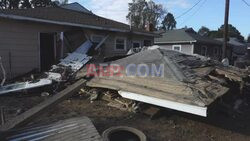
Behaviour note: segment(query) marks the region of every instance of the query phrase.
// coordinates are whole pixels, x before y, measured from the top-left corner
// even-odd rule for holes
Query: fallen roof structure
[[[55,105],[60,102],[68,98],[79,91],[85,84],[86,80],[81,80],[83,79],[79,80],[62,91],[56,94],[52,97],[34,107],[25,112],[18,116],[12,119],[7,122],[2,126],[0,126],[0,132],[8,131],[9,130],[24,125],[29,122],[33,118],[39,116],[39,114],[47,110]]]
[[[207,115],[207,107],[211,104],[218,98],[222,96],[228,92],[229,88],[219,82],[211,77],[210,76],[212,72],[217,75],[221,75],[235,81],[243,81],[243,79],[249,77],[247,72],[233,68],[224,66],[219,62],[188,55],[173,51],[161,49],[156,49],[152,50],[147,50],[116,61],[110,62],[110,64],[115,64],[125,68],[121,73],[122,77],[110,76],[95,77],[86,84],[91,87],[107,88],[110,89],[117,90],[122,97],[138,101],[171,109],[206,117]],[[157,69],[162,65],[164,66],[164,70],[160,72],[160,76],[152,76],[146,75],[142,77],[137,75],[130,75],[141,73],[153,74],[154,69],[148,70],[144,67],[144,71],[139,67],[139,73],[137,68],[130,67],[133,66],[156,66]]]

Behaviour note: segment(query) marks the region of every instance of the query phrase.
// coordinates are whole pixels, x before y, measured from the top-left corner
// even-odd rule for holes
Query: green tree
[[[47,7],[52,5],[54,3],[50,0],[31,0],[31,3],[34,8],[39,7]]]
[[[32,6],[29,0],[22,0],[21,3],[21,8],[32,8]]]
[[[204,36],[208,36],[210,31],[210,29],[204,26],[203,26],[199,29],[198,33],[199,35]]]
[[[19,7],[20,1],[22,0],[9,0],[9,9],[18,9]]]
[[[177,23],[175,19],[173,14],[172,13],[168,13],[165,17],[163,21],[162,20],[163,29],[166,30],[172,30],[177,27],[176,26]]]
[[[21,0],[0,0],[0,9],[15,9],[19,8],[19,5]]]
[[[159,21],[165,13],[165,11],[162,5],[158,4],[157,4],[151,0],[147,2],[146,0],[133,0],[132,3],[129,3],[129,12],[127,16],[127,20],[129,20],[132,26],[143,29],[145,28],[147,24],[152,24],[154,25],[154,29],[159,23]]]
[[[161,20],[163,16],[166,12],[163,7],[163,5],[159,4],[157,4],[151,0],[149,1],[148,2],[145,10],[146,24],[153,24],[155,29],[156,27],[160,22],[160,18]]]
[[[68,4],[69,1],[67,0],[61,0],[59,1],[61,5]]]
[[[237,28],[230,24],[229,23],[228,30],[229,28],[228,32],[229,32],[228,36],[230,37],[234,37],[238,39],[239,41],[244,42],[244,38],[241,34]],[[224,25],[223,25],[216,31],[210,31],[209,33],[209,37],[216,38],[223,38],[224,30]]]

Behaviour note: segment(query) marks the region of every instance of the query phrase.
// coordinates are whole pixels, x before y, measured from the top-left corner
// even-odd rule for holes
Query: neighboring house
[[[179,51],[183,53],[192,55],[194,54],[198,54],[204,56],[209,57],[213,59],[220,60],[222,57],[222,47],[223,43],[221,41],[215,40],[211,38],[201,36],[195,32],[192,28],[187,28],[183,29],[171,30],[165,32],[161,34],[163,35],[159,38],[155,38],[155,44],[160,46],[162,48],[166,49]],[[230,51],[228,51],[228,55],[230,55]]]
[[[245,54],[246,56],[247,50],[247,46],[246,44],[241,42],[236,38],[229,38],[228,44],[229,44],[232,49],[232,60],[235,61],[239,58],[244,56]],[[219,38],[215,40],[223,41],[225,39],[221,38]]]
[[[66,8],[59,7],[53,8],[53,7],[29,9],[0,10],[0,56],[2,56],[4,66],[8,74],[8,78],[12,78],[18,76],[36,69],[41,71],[49,69],[51,65],[55,63],[60,59],[64,57],[67,53],[72,51],[77,48],[88,39],[92,41],[95,46],[102,41],[105,41],[101,47],[101,56],[108,56],[125,55],[129,49],[133,47],[148,46],[152,45],[154,42],[154,38],[156,34],[143,30],[132,28],[129,25],[101,17],[88,12],[79,10],[79,8],[74,9],[74,4]],[[1,77],[1,71],[0,73],[0,79]]]
[[[61,7],[66,9],[73,10],[86,13],[90,14],[94,14],[92,12],[87,9],[83,6],[76,2],[68,4],[66,4],[61,6]]]

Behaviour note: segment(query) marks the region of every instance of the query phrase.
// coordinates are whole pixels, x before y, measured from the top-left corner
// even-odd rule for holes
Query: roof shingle
[[[77,25],[87,25],[91,27],[95,26],[101,28],[103,28],[103,30],[109,30],[113,29],[117,31],[130,32],[130,26],[126,24],[122,23],[112,20],[101,17],[94,14],[90,14],[73,10],[57,7],[42,7],[44,8],[40,8],[20,9],[12,9],[0,10],[0,17],[5,17],[18,16],[31,18],[35,19],[46,20],[64,23],[71,23]],[[154,33],[144,30],[140,29],[132,28],[132,31],[143,33],[145,33],[149,35],[155,35]]]
[[[178,43],[193,42],[208,43],[222,45],[222,42],[220,41],[218,41],[208,37],[201,36],[195,32],[192,28],[188,28],[190,29],[183,29],[171,30],[167,31],[161,35],[163,36],[155,39],[155,43]]]

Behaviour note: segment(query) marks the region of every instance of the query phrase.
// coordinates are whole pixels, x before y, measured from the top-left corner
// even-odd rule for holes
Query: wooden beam
[[[52,97],[36,106],[32,108],[18,116],[12,119],[2,126],[0,128],[0,132],[10,130],[10,129],[22,126],[29,122],[33,119],[39,116],[41,113],[46,111],[51,108],[55,105],[64,100],[68,98],[77,92],[85,85],[86,82],[87,81],[82,79],[78,81],[64,90],[58,93]]]

